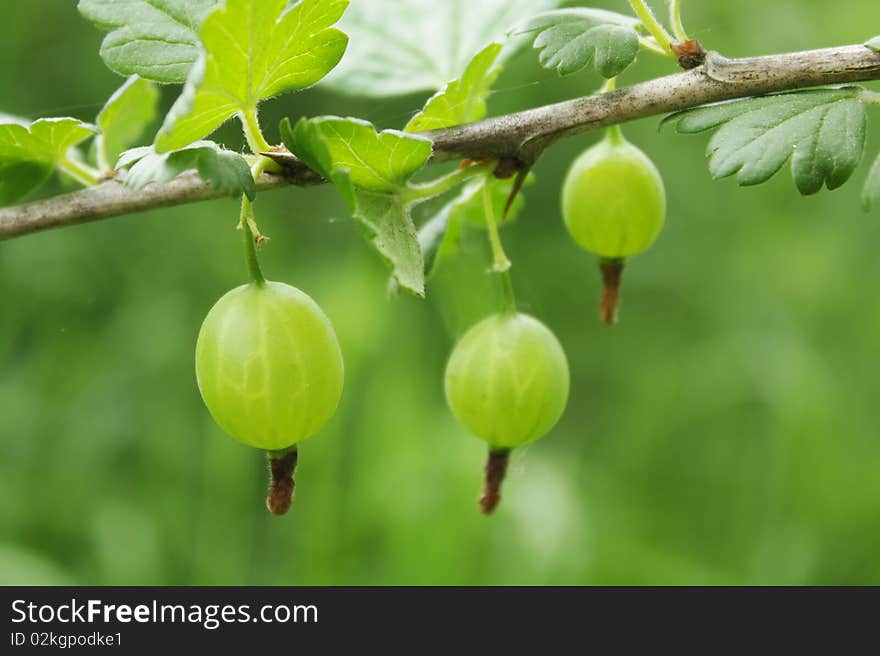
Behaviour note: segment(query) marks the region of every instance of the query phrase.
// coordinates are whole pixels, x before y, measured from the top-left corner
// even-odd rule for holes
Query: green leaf
[[[494,66],[503,48],[501,44],[493,43],[481,51],[470,63],[461,79],[451,82],[428,101],[424,109],[412,119],[406,127],[404,131],[413,132],[436,130],[479,120],[485,117],[487,112],[486,101],[491,88],[501,71],[501,67]]]
[[[134,145],[148,127],[155,119],[160,94],[157,88],[152,82],[142,79],[135,75],[130,77],[111,97],[98,115],[96,122],[101,131],[96,140],[96,148],[99,165],[103,171],[111,171],[122,152]]]
[[[425,297],[424,282],[424,264],[409,206],[401,195],[370,192],[356,187],[348,182],[349,190],[344,192],[346,173],[340,173],[334,181],[346,197],[352,214],[365,236],[392,268],[394,277],[400,286],[419,297]]]
[[[880,53],[880,36],[877,36],[866,43],[865,45],[869,48],[876,51],[876,52]]]
[[[141,190],[151,183],[162,184],[169,182],[188,170],[197,170],[201,178],[209,183],[219,192],[234,196],[244,194],[253,202],[257,192],[255,182],[247,162],[240,154],[224,149],[214,142],[199,141],[186,148],[170,153],[158,154],[151,146],[133,149],[123,154],[118,164],[118,168],[130,167],[124,179],[125,185],[136,190]]]
[[[44,183],[56,168],[64,169],[71,158],[70,150],[97,132],[96,127],[73,118],[38,119],[29,125],[21,123],[18,119],[7,119],[8,122],[0,122],[0,204],[8,204],[18,200]]]
[[[664,123],[672,123],[679,133],[691,134],[714,130],[708,149],[710,171],[715,179],[735,175],[740,185],[756,185],[767,181],[790,160],[795,182],[802,195],[816,194],[824,185],[833,190],[843,185],[857,168],[863,156],[866,134],[866,111],[859,99],[861,88],[845,87],[836,89],[827,88],[780,94],[718,104],[677,113],[667,118]]]
[[[488,181],[484,178],[474,180],[465,185],[458,196],[445,205],[435,216],[425,223],[419,233],[419,241],[424,254],[426,275],[430,278],[443,260],[453,257],[457,254],[462,233],[466,227],[481,229],[485,229],[486,223],[484,204],[484,190],[487,182],[490,186],[495,217],[502,225],[513,221],[518,217],[525,205],[522,193],[518,195],[505,218],[504,210],[515,183],[515,179],[500,180],[493,178]],[[534,183],[534,176],[530,174],[526,180],[525,187]]]
[[[342,64],[325,83],[344,94],[374,97],[392,96],[424,91],[437,91],[450,81],[461,77],[472,58],[488,44],[504,39],[509,29],[531,15],[560,6],[561,0],[356,0],[339,25],[352,37],[349,52]],[[500,57],[498,63],[506,62],[523,44],[517,40],[510,43]]]
[[[51,175],[53,167],[43,162],[25,161],[17,160],[9,161],[4,150],[4,126],[0,125],[0,206],[9,205],[19,200],[46,182]]]
[[[289,121],[282,122],[282,135],[288,148],[314,169],[333,182],[344,197],[359,226],[383,258],[391,265],[395,277],[401,286],[419,296],[424,296],[424,264],[411,214],[412,200],[409,196],[407,184],[429,159],[432,151],[431,143],[426,139],[394,131],[377,132],[371,124],[357,119],[324,117],[309,120],[303,119],[292,129]]]
[[[876,208],[880,208],[880,156],[879,154],[872,167],[865,185],[862,199],[865,210],[870,211]]]
[[[338,171],[343,170],[347,172],[350,183],[360,189],[383,193],[398,193],[426,163],[432,152],[431,142],[427,139],[393,130],[378,132],[371,123],[358,119],[329,116],[299,121],[291,135],[289,120],[284,124],[283,133],[287,147],[313,168],[329,179]]]
[[[633,17],[598,9],[575,8],[547,12],[536,16],[515,30],[514,34],[535,34],[534,48],[541,50],[539,57],[541,65],[562,75],[568,75],[579,71],[591,64],[597,73],[606,78],[612,78],[619,75],[634,62],[639,50],[639,35],[636,28],[642,23]]]
[[[319,81],[337,65],[346,49],[347,35],[332,27],[346,11],[348,0],[302,0],[288,9],[286,0],[227,0],[226,4],[205,18],[200,34],[206,52],[191,72],[183,93],[171,110],[157,138],[157,152],[176,150],[208,135],[234,115],[240,114],[254,121],[259,101],[284,93],[309,87]]]
[[[126,76],[136,74],[146,79],[162,83],[183,83],[199,55],[199,28],[205,17],[220,4],[220,0],[80,0],[78,7],[81,14],[101,28],[110,32],[105,38],[101,47],[101,56],[111,70]]]

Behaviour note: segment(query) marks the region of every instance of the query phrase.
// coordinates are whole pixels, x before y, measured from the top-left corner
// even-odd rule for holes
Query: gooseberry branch
[[[709,53],[705,64],[691,70],[641,83],[609,93],[598,94],[443,130],[423,134],[433,141],[434,161],[461,159],[484,160],[513,160],[525,167],[531,166],[548,146],[561,139],[626,122],[661,115],[720,101],[817,86],[880,80],[880,54],[863,45],[841,47],[730,60],[716,53]],[[26,204],[0,209],[0,241],[52,228],[74,225],[152,209],[218,198],[222,195],[192,172],[164,185],[151,185],[141,191],[133,191],[114,179],[87,189]],[[291,154],[282,152],[263,152],[282,167],[279,173],[263,173],[257,180],[258,191],[291,186],[306,186],[324,182],[320,176]]]

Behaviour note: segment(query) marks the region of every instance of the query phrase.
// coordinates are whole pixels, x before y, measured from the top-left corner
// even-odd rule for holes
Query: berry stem
[[[603,280],[604,289],[601,304],[600,317],[607,326],[613,326],[617,321],[618,308],[625,262],[624,258],[608,258],[600,260],[600,268]]]
[[[493,265],[492,270],[499,275],[502,289],[502,311],[507,312],[514,312],[516,307],[515,295],[510,275],[511,263],[504,250],[495,215],[491,186],[492,176],[488,175],[483,188],[483,201],[485,218],[493,255]]]
[[[501,487],[506,475],[509,462],[510,449],[490,449],[488,458],[485,467],[485,486],[479,502],[482,513],[487,516],[492,514],[501,501]]]
[[[268,508],[271,513],[277,516],[285,515],[289,510],[292,504],[295,485],[294,475],[298,459],[298,452],[295,446],[285,451],[267,452],[270,475],[270,484],[266,502]]]
[[[508,272],[512,265],[504,250],[495,216],[494,208],[494,204],[491,191],[491,177],[487,177],[483,189],[483,201],[485,217],[491,246],[493,255],[493,270],[499,273]]]
[[[620,125],[615,125],[607,128],[607,137],[611,143],[617,146],[623,145],[626,141],[622,129]]]
[[[516,313],[516,302],[514,290],[511,278],[509,271],[499,273],[502,291],[502,311],[505,313]]]
[[[611,143],[615,145],[620,145],[625,144],[626,140],[623,134],[622,128],[619,124],[615,124],[608,127],[606,131],[606,136]],[[600,93],[609,93],[615,91],[617,88],[617,78],[609,78],[600,90]]]
[[[253,228],[255,225],[255,220],[253,206],[250,200],[245,196],[243,196],[241,214],[239,226],[243,236],[247,266],[250,277],[253,283],[259,286],[264,285],[266,281],[262,273],[259,263],[256,250],[256,240],[261,236]]]

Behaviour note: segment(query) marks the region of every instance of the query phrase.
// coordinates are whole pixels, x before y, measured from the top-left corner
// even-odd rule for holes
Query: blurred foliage
[[[438,281],[433,301],[386,297],[387,273],[362,240],[332,188],[290,190],[263,195],[257,204],[263,230],[272,237],[262,256],[268,276],[295,284],[315,297],[335,323],[348,365],[341,410],[320,436],[302,446],[295,509],[281,521],[266,514],[264,458],[221,434],[202,405],[193,373],[193,350],[200,322],[217,297],[245,278],[232,200],[165,210],[0,242],[0,583],[151,584],[769,584],[880,583],[880,421],[876,397],[880,385],[879,216],[861,213],[857,193],[866,168],[843,190],[803,200],[784,176],[753,190],[710,181],[703,155],[705,139],[659,133],[653,118],[628,127],[626,133],[659,163],[670,193],[670,220],[656,247],[629,267],[621,325],[610,332],[597,322],[598,278],[595,261],[577,249],[561,229],[558,189],[568,164],[596,135],[559,143],[540,161],[522,218],[504,231],[521,304],[552,326],[569,353],[573,377],[571,405],[555,432],[515,456],[500,513],[488,521],[476,512],[484,448],[455,424],[443,400],[442,371],[453,337],[486,278],[481,263],[456,272],[473,280],[467,285]],[[4,6],[4,38],[0,43],[0,111],[31,117],[66,114],[89,120],[121,81],[96,56],[102,35],[77,15],[74,2],[36,0]],[[685,2],[687,24],[708,46],[733,56],[861,42],[880,31],[880,6],[874,0]],[[600,84],[588,71],[562,80],[538,67],[535,53],[525,53],[505,70],[489,103],[495,115],[586,93]],[[386,127],[402,127],[425,100],[420,97],[365,102],[317,89],[266,104],[263,123],[326,113],[364,117]],[[669,63],[644,55],[622,83],[670,72]],[[872,111],[870,153],[878,152],[878,112]],[[220,139],[237,146],[241,137],[228,125]],[[595,5],[622,10],[623,0],[607,0]],[[162,98],[167,109],[176,91],[167,87]]]

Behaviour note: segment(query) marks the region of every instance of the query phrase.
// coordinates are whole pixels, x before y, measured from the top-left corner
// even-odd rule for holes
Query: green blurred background
[[[706,139],[659,133],[653,118],[628,127],[626,133],[659,163],[670,194],[670,221],[656,248],[631,263],[620,327],[610,331],[598,324],[596,261],[576,248],[561,228],[557,194],[567,165],[596,135],[559,143],[541,160],[522,220],[504,230],[521,304],[552,327],[568,351],[573,377],[569,410],[550,436],[515,455],[501,510],[488,521],[476,511],[485,447],[456,424],[443,403],[442,372],[461,313],[482,282],[439,281],[433,302],[387,298],[387,271],[362,241],[332,188],[266,193],[257,203],[263,231],[273,238],[262,257],[265,273],[308,291],[335,323],[346,358],[346,388],[340,410],[321,435],[302,446],[295,507],[286,519],[271,518],[264,508],[264,457],[221,434],[202,405],[194,379],[193,348],[201,320],[218,297],[245,279],[233,200],[158,211],[0,242],[0,584],[880,584],[880,296],[880,216],[861,213],[858,198],[865,167],[844,190],[801,199],[786,172],[766,186],[746,190],[710,180],[703,156]],[[104,67],[96,52],[103,35],[78,16],[73,0],[3,3],[0,48],[0,111],[29,117],[71,115],[90,120],[121,80]],[[880,31],[880,5],[872,0],[711,1],[685,1],[686,23],[708,46],[733,56],[862,42]],[[600,82],[587,72],[560,81],[527,50],[504,72],[489,107],[498,114],[588,93]],[[413,97],[375,102],[336,96],[320,88],[267,103],[262,116],[273,141],[279,118],[328,113],[363,116],[384,127],[401,127],[424,99]],[[673,71],[668,63],[644,54],[622,83]],[[870,156],[880,150],[880,115],[873,111]],[[227,128],[218,139],[237,148],[241,137]],[[622,11],[623,0],[594,3]],[[167,87],[162,98],[169,106],[177,91]]]

